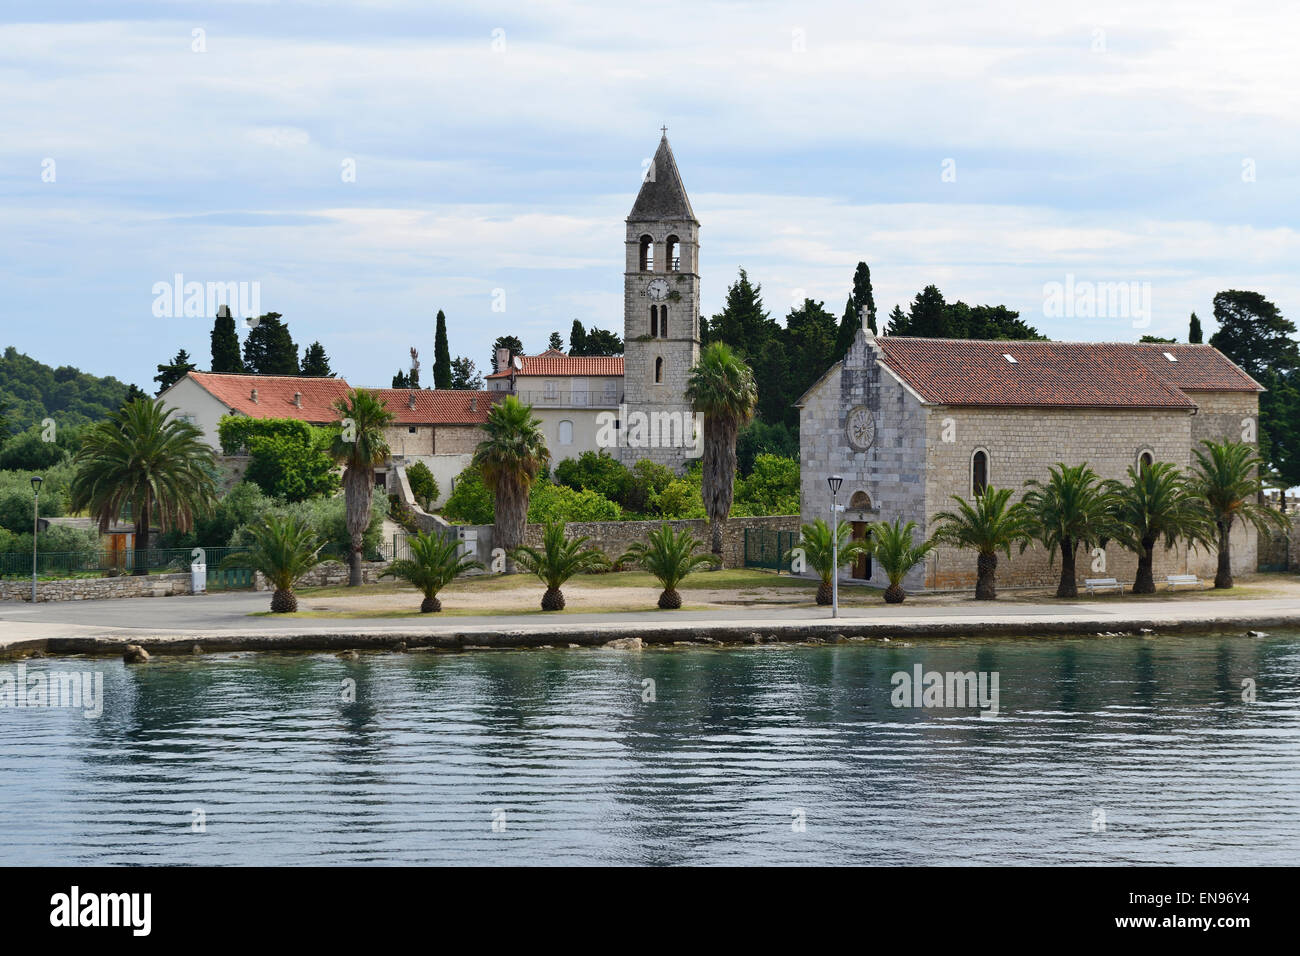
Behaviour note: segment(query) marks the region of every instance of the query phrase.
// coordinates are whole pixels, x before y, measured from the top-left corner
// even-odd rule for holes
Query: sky
[[[157,315],[160,283],[243,283],[264,310],[282,313],[300,347],[317,339],[350,383],[385,387],[415,345],[430,380],[436,310],[446,312],[452,351],[486,367],[494,338],[515,333],[532,354],[577,320],[621,332],[624,223],[664,124],[701,227],[702,311],[712,316],[743,266],[777,318],[808,295],[840,316],[858,260],[869,263],[881,314],[933,282],[952,300],[1008,306],[1053,339],[1131,341],[1146,333],[1186,339],[1190,311],[1213,333],[1212,295],[1227,288],[1257,290],[1300,319],[1300,102],[1300,59],[1293,50],[1300,12],[1269,3],[676,3],[446,3],[375,0],[102,3],[45,1],[0,6],[0,347],[151,388],[155,367],[183,347],[206,368],[212,316]],[[1069,287],[1077,297],[1118,282],[1132,295],[1097,309],[1049,293]]]

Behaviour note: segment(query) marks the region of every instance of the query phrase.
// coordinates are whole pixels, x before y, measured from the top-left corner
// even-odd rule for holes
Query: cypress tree
[[[244,371],[244,364],[241,358],[239,341],[233,316],[228,306],[222,305],[218,310],[211,335],[211,371],[221,373],[238,373]]]
[[[435,389],[448,389],[452,387],[452,370],[445,316],[442,310],[438,310],[436,318],[435,345],[435,359],[433,371]]]
[[[1192,344],[1203,344],[1203,333],[1200,321],[1195,312],[1190,314],[1188,342]]]
[[[586,347],[586,332],[584,326],[579,320],[575,319],[572,325],[569,342],[569,355],[574,356],[583,356],[587,354]]]
[[[287,324],[282,322],[280,313],[270,312],[260,317],[256,325],[246,337],[244,345],[244,363],[246,371],[267,375],[299,375],[298,350],[291,337]]]

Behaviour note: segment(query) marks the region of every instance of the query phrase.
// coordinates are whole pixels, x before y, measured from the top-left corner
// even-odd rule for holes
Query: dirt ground
[[[685,608],[697,609],[814,607],[816,582],[755,570],[725,570],[694,574],[679,587]],[[1077,601],[1057,601],[1051,589],[1001,590],[997,602],[1008,604],[1063,604],[1087,602],[1195,601],[1208,598],[1300,598],[1300,574],[1261,574],[1240,578],[1233,589],[1217,591],[1208,585],[1199,590],[1159,591],[1156,595],[1082,594]],[[457,616],[508,614],[537,610],[545,587],[535,577],[523,575],[495,576],[463,577],[439,594],[444,613]],[[299,614],[306,616],[376,617],[417,614],[421,596],[414,589],[387,581],[354,591],[344,587],[304,589],[299,592]],[[578,576],[565,585],[566,611],[576,613],[642,610],[655,607],[660,590],[655,580],[640,571]],[[919,606],[975,605],[972,591],[908,594],[907,604]],[[883,603],[880,589],[848,584],[839,590],[842,607],[864,607]]]

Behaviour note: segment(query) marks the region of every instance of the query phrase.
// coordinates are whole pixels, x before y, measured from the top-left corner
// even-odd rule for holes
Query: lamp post
[[[31,483],[34,494],[33,550],[32,581],[32,602],[34,606],[37,602],[37,539],[39,527],[39,493],[43,478],[39,476],[32,476]]]
[[[837,495],[843,481],[842,475],[833,475],[828,477],[828,485],[832,495],[832,503],[830,527],[833,545],[832,585],[832,618],[838,618],[838,550]]]

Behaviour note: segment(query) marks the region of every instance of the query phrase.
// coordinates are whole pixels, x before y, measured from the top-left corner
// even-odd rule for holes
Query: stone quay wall
[[[125,575],[110,577],[92,577],[39,581],[37,585],[37,600],[41,602],[109,599],[114,598],[157,597],[191,594],[191,576],[189,572],[167,574]],[[0,599],[31,601],[31,580],[5,580],[0,581]]]

